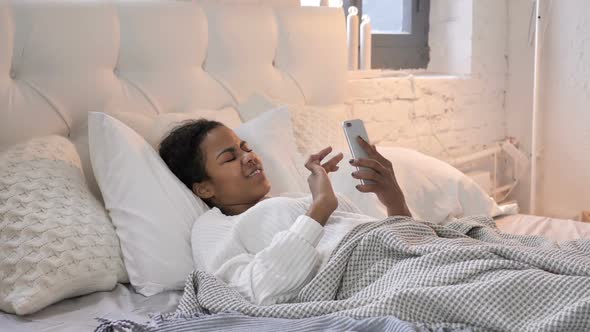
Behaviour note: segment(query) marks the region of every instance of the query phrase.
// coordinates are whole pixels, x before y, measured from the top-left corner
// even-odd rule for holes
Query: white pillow
[[[208,207],[171,173],[154,149],[138,134],[118,120],[104,113],[89,113],[89,138],[92,166],[106,205],[120,238],[126,267],[132,284],[139,293],[148,296],[169,289],[182,289],[186,278],[193,268],[190,236],[192,224]],[[241,138],[249,141],[251,147],[263,157],[267,174],[274,192],[299,191],[304,182],[299,181],[299,173],[292,167],[297,161],[297,152],[291,135],[286,133],[290,127],[289,116],[285,110],[277,110],[243,125],[235,130]],[[147,137],[153,134],[144,133]]]
[[[346,141],[340,124],[344,121],[351,118],[347,106],[343,104],[339,104],[326,106],[317,106],[297,104],[286,104],[269,99],[262,95],[254,94],[245,102],[236,107],[243,121],[248,121],[270,110],[275,109],[281,106],[285,106],[289,110],[291,117],[295,142],[298,150],[303,156],[307,156],[311,154],[319,151],[327,146],[331,146],[335,149],[343,149],[347,147]]]
[[[378,147],[378,151],[386,158],[392,162],[397,180],[404,194],[409,208],[416,219],[440,223],[465,216],[480,215],[496,216],[501,212],[494,200],[470,178],[447,163],[413,150],[395,147]],[[362,211],[372,216],[380,218],[386,215],[386,210],[379,202],[374,194],[364,194],[359,192],[354,188],[358,181],[351,178],[350,173],[356,169],[347,162],[351,155],[346,152],[344,161],[341,165],[340,170],[332,175],[334,190],[344,194],[359,204]]]
[[[118,238],[104,208],[89,191],[82,173],[80,159],[72,143],[59,135],[34,139],[10,148],[0,155],[0,310],[21,315],[32,313],[63,299],[97,291],[113,290],[118,281],[126,282],[127,278],[121,257]]]
[[[262,159],[266,175],[271,182],[271,195],[276,195],[287,192],[304,192],[308,190],[306,178],[300,175],[300,166],[304,166],[304,159],[298,152],[295,144],[289,112],[286,108],[282,107],[272,111],[267,112],[252,120],[245,123],[234,131],[242,139],[246,141]]]
[[[156,152],[141,136],[121,122],[103,113],[89,113],[88,123],[89,135],[89,147],[92,167],[106,206],[120,240],[125,264],[131,283],[138,293],[148,296],[167,290],[182,288],[185,279],[192,269],[192,258],[190,250],[190,231],[193,221],[208,208],[202,201],[195,198],[193,194],[169,169]]]

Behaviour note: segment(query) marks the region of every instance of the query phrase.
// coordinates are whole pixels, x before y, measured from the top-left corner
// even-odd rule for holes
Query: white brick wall
[[[407,77],[360,79],[349,81],[349,91],[347,103],[352,117],[362,119],[365,123],[371,139],[380,145],[409,147],[441,159],[450,159],[484,149],[492,143],[501,140],[505,137],[504,109],[504,88],[503,81],[488,81],[475,78],[408,76]]]

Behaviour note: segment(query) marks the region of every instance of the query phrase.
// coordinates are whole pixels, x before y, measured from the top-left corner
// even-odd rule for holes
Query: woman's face
[[[205,157],[205,167],[210,179],[194,185],[193,190],[199,197],[210,200],[212,204],[218,207],[228,209],[234,206],[255,204],[268,194],[270,187],[270,183],[264,172],[261,159],[252,151],[247,142],[241,140],[230,128],[223,126],[219,126],[208,133],[200,146]]]

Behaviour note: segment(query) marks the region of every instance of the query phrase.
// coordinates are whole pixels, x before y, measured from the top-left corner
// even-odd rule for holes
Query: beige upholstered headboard
[[[0,145],[6,145],[32,137],[51,134],[67,135],[85,124],[87,112],[121,110],[145,113],[183,112],[198,109],[217,109],[238,104],[256,93],[289,103],[326,104],[342,103],[346,74],[346,46],[343,13],[340,9],[281,6],[274,8],[250,4],[215,4],[211,2],[137,1],[22,1],[0,2]]]

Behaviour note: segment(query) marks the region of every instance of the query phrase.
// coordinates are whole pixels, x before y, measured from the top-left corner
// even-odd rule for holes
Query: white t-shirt
[[[324,227],[306,215],[312,202],[310,195],[294,197],[294,193],[265,199],[241,214],[233,216],[226,216],[216,207],[201,216],[193,225],[191,238],[194,262],[197,269],[211,273],[236,290],[253,303],[265,305],[287,302],[294,298],[301,288],[308,283],[328,260],[329,256],[346,234],[358,225],[375,219],[365,215],[351,202],[343,196],[337,194],[339,206],[332,214]]]

